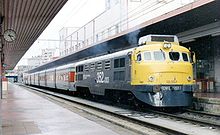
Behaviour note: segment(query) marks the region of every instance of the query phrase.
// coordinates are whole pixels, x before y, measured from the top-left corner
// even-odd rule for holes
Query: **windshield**
[[[169,52],[169,56],[170,60],[175,61],[179,61],[190,62],[189,54],[184,52],[180,53],[182,52]]]
[[[140,60],[149,61],[164,61],[165,59],[165,53],[162,51],[147,51],[145,52],[139,53],[137,56],[137,61],[142,61]]]
[[[147,61],[152,60],[151,56],[151,52],[144,52],[144,60]]]
[[[165,52],[161,51],[144,51],[146,52],[139,53],[137,56],[137,61],[143,61],[141,60],[148,61],[164,61],[166,59],[165,54]],[[190,58],[188,53],[186,52],[170,52],[166,53],[168,54],[170,60],[174,61],[178,62],[176,61],[190,62]]]
[[[180,57],[180,56],[179,52],[169,52],[169,56],[171,60],[175,61],[179,61]]]
[[[155,51],[153,52],[154,58],[154,60],[157,61],[164,61],[165,59],[165,57],[164,52],[160,51]]]

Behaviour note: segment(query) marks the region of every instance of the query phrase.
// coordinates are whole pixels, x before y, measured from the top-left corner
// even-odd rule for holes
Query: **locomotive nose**
[[[157,77],[158,75],[159,80],[157,80],[161,83],[170,84],[181,84],[179,83],[184,84],[191,83],[193,80],[191,68],[192,68],[190,64],[182,63],[170,63],[168,64],[167,64],[166,68],[162,69],[164,70],[159,71]]]

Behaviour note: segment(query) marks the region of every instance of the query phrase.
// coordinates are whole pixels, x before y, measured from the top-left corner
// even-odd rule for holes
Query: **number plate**
[[[161,90],[182,90],[182,86],[161,86]]]

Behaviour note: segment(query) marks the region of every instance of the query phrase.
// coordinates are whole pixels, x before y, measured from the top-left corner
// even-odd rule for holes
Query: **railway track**
[[[186,109],[184,110],[190,113],[195,113],[201,115],[208,116],[215,117],[220,119],[220,115],[212,113],[205,112],[192,110],[190,109]]]
[[[214,125],[210,123],[200,122],[194,120],[190,120],[183,117],[178,116],[175,114],[171,114],[155,111],[142,112],[126,109],[121,108],[107,105],[82,99],[75,97],[65,95],[48,91],[42,89],[25,86],[25,87],[45,94],[51,96],[63,99],[71,102],[76,103],[87,108],[88,108],[104,113],[105,115],[109,115],[109,117],[115,117],[119,120],[123,120],[139,126],[141,126],[142,131],[137,129],[132,129],[132,127],[128,127],[124,125],[121,123],[113,122],[114,123],[134,131],[142,134],[146,134],[143,129],[146,128],[150,128],[156,131],[159,131],[166,134],[200,134],[198,135],[205,134],[217,134],[220,132],[219,125]],[[111,119],[107,120],[112,122]],[[210,125],[214,127],[210,128]],[[83,110],[86,111],[88,110]]]
[[[207,114],[192,112],[194,111],[189,111],[181,113],[177,113],[173,114],[162,112],[151,110],[150,111],[150,112],[164,116],[166,116],[172,119],[175,118],[173,119],[181,120],[187,122],[194,123],[192,124],[197,124],[203,126],[208,126],[210,128],[215,128],[220,129],[220,117],[216,115],[211,115],[211,116]]]

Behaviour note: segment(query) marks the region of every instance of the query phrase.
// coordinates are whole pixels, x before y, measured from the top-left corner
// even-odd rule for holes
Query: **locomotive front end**
[[[192,102],[194,86],[195,82],[193,79],[193,63],[191,59],[191,55],[190,51],[186,48],[179,45],[178,41],[176,36],[170,36],[150,35],[150,37],[145,37],[145,41],[143,46],[138,47],[133,51],[132,55],[131,78],[131,84],[133,87],[132,91],[136,98],[140,100],[145,103],[149,104],[153,106],[162,107],[171,107],[190,106]]]

